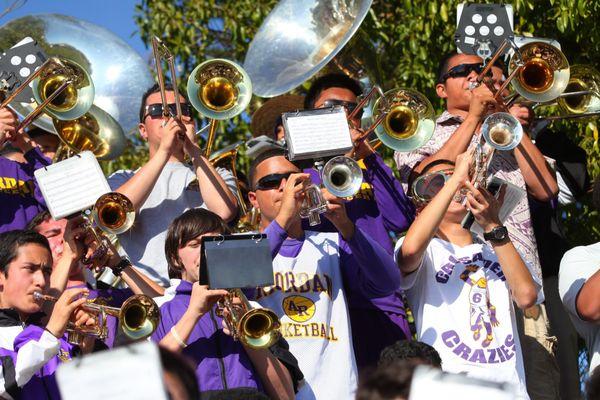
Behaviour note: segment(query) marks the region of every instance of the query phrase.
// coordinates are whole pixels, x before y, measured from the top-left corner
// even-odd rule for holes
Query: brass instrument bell
[[[377,120],[384,114],[383,122],[376,127],[375,133],[384,145],[397,151],[404,152],[410,152],[422,146],[430,140],[435,128],[435,124],[433,107],[427,98],[419,92],[411,89],[400,88],[387,91],[384,95],[376,100],[373,109],[373,119]]]
[[[188,80],[187,87],[188,98],[199,113],[211,119],[222,120],[229,119],[241,113],[249,104],[252,94],[252,82],[243,68],[234,62],[224,59],[211,59],[200,64],[193,70]]]
[[[360,190],[363,180],[362,170],[356,161],[351,158],[344,156],[338,156],[329,160],[323,167],[321,174],[323,185],[330,193],[337,197],[344,198],[348,198],[353,196]]]
[[[120,234],[130,229],[134,222],[135,218],[135,212],[132,202],[124,195],[117,192],[109,192],[99,197],[92,210],[92,217],[97,226],[103,231],[110,234]]]
[[[588,65],[574,65],[571,69],[570,78],[563,95],[557,99],[558,106],[563,114],[582,114],[600,111],[600,73],[595,69]],[[569,95],[569,93],[576,93],[579,92],[582,94]]]
[[[517,72],[515,77],[511,82],[516,92],[526,99],[540,103],[548,102],[557,98],[565,89],[569,81],[570,71],[569,63],[563,53],[556,47],[544,42],[531,42],[519,48],[511,58],[509,65],[509,74],[511,75],[517,68],[521,68]]]
[[[221,300],[217,303],[217,315],[222,317],[235,340],[239,340],[246,346],[256,349],[262,349],[267,348],[274,344],[280,337],[280,322],[278,317],[272,310],[265,308],[252,308],[246,297],[240,289],[230,289],[228,294]],[[240,299],[239,305],[233,301],[236,297]]]
[[[484,121],[481,127],[481,132],[487,143],[496,150],[506,151],[516,148],[519,144],[523,136],[523,128],[517,119],[508,113],[499,112],[489,115]]]

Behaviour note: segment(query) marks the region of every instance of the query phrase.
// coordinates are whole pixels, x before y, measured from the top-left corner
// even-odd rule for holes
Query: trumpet
[[[360,190],[363,180],[363,176],[361,168],[355,160],[346,156],[337,156],[324,163],[321,161],[314,162],[322,181],[322,186],[326,188],[330,193],[337,197],[344,198],[349,198],[353,196]],[[327,209],[327,203],[322,195],[320,187],[314,184],[309,184],[303,191],[304,195],[304,199],[300,209],[300,214],[301,218],[308,218],[310,226],[314,226],[320,224],[320,214],[324,213]]]
[[[244,69],[234,62],[224,59],[212,59],[199,64],[192,72],[188,80],[187,87],[188,98],[197,111],[211,120],[204,155],[207,159],[211,155],[215,137],[218,121],[232,118],[242,112],[248,105],[252,96],[252,85],[249,77]]]
[[[267,348],[274,344],[280,337],[280,322],[278,317],[272,310],[264,308],[252,308],[247,298],[240,289],[230,289],[228,294],[218,302],[217,309],[217,315],[223,318],[227,327],[235,340],[239,340],[246,346],[256,349],[260,349]],[[236,297],[240,299],[240,303],[233,302]]]
[[[149,337],[155,330],[160,320],[160,314],[158,306],[150,297],[143,295],[133,295],[124,302],[121,307],[115,307],[107,306],[102,298],[88,299],[81,308],[96,317],[96,325],[77,327],[69,321],[67,328],[68,342],[72,344],[81,345],[85,336],[90,336],[103,340],[107,338],[108,334],[107,316],[113,316],[119,319],[119,328],[126,336],[129,340],[139,340]],[[56,302],[58,298],[51,296],[42,294],[41,292],[34,292],[34,299],[39,300]]]
[[[52,57],[47,60],[0,104],[0,109],[8,106],[25,88],[31,84],[35,100],[38,105],[34,110],[21,121],[16,130],[23,129],[32,122],[43,112],[58,120],[69,120],[78,118],[87,112],[92,105],[95,91],[93,83],[87,71],[76,62],[63,58]]]

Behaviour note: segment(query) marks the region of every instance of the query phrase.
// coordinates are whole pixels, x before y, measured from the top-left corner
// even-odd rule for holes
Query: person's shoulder
[[[587,279],[597,271],[600,267],[600,242],[586,246],[579,246],[571,249],[566,252],[561,260],[559,272],[559,287],[567,283],[577,279]]]

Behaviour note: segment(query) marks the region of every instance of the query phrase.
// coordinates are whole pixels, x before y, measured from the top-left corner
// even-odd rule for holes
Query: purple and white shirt
[[[438,152],[449,139],[463,121],[459,116],[452,115],[447,110],[436,120],[436,127],[431,139],[423,146],[411,152],[395,152],[394,157],[400,174],[400,178],[406,188],[409,176],[414,166],[426,158]],[[530,211],[527,196],[524,196],[504,223],[508,229],[511,240],[516,248],[526,261],[532,265],[534,274],[537,278],[541,279],[541,269],[535,236],[533,230]],[[490,167],[490,173],[521,188],[526,190],[526,183],[512,151],[499,151],[494,154]],[[474,148],[477,144],[477,135],[473,135],[469,148]]]

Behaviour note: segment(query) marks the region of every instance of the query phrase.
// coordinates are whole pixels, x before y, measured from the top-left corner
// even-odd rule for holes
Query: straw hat
[[[269,99],[253,114],[251,124],[251,130],[254,137],[265,135],[272,137],[276,122],[282,113],[303,109],[304,96],[290,94],[286,94]]]

